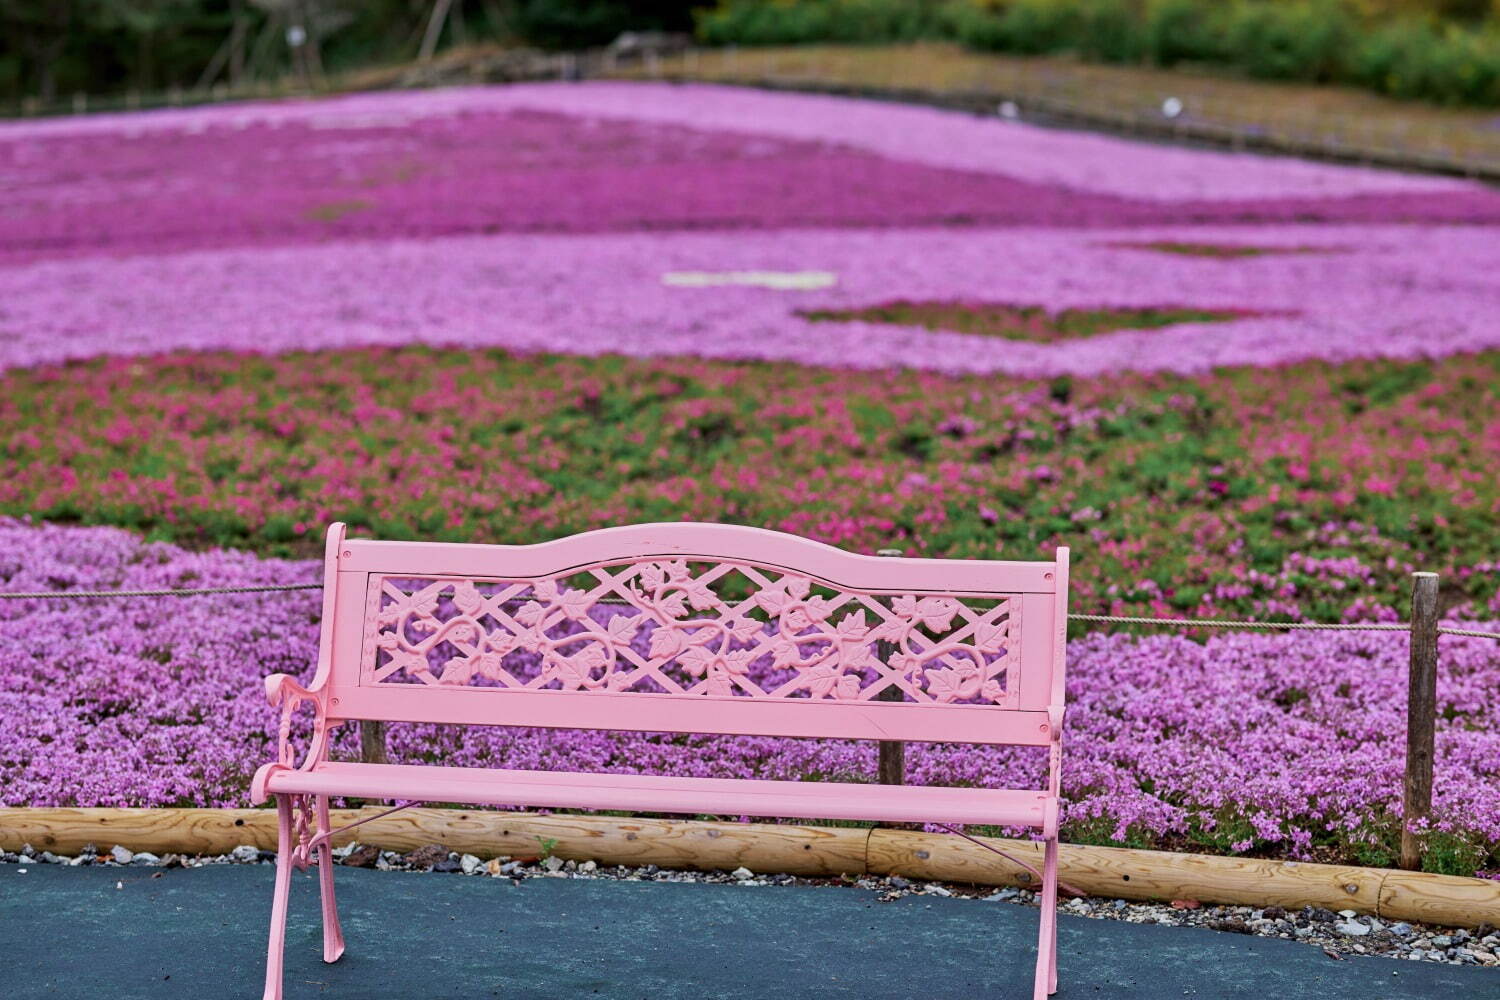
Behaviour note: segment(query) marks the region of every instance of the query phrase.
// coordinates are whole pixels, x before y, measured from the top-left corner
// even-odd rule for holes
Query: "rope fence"
[[[1083,614],[1068,614],[1069,621],[1170,627],[1269,630],[1313,630],[1411,632],[1409,623],[1334,623],[1172,618]],[[98,599],[132,597],[179,597],[221,594],[257,593],[322,590],[323,583],[302,583],[192,588],[140,589],[65,591],[0,592],[0,600],[69,599]],[[1495,632],[1440,626],[1435,630],[1442,634],[1500,640],[1500,632]],[[605,599],[596,603],[625,605],[624,601]]]

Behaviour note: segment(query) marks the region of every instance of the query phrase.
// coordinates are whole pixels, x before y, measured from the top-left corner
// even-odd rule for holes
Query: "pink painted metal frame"
[[[308,688],[283,674],[266,678],[268,698],[283,709],[277,759],[259,769],[251,786],[254,802],[276,798],[280,834],[264,997],[282,996],[282,955],[291,869],[319,865],[326,962],[336,961],[345,950],[334,899],[328,804],[333,795],[545,807],[998,824],[1037,827],[1045,838],[1040,937],[1033,995],[1039,1000],[1056,990],[1057,839],[1068,576],[1067,548],[1049,562],[871,558],[781,533],[729,525],[678,523],[611,528],[535,545],[511,546],[352,540],[336,522],[327,536],[324,601],[317,669]],[[1046,790],[945,788],[538,772],[333,762],[327,756],[329,728],[350,720],[368,720],[1025,745],[1050,748]],[[290,741],[292,711],[304,704],[315,713],[311,743],[299,764]],[[882,645],[897,650],[886,664],[871,656]]]

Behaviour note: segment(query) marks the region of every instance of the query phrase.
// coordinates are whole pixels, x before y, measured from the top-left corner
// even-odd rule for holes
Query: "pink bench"
[[[264,997],[281,997],[283,945],[291,869],[319,862],[326,962],[336,961],[345,949],[334,901],[328,798],[341,796],[556,808],[1022,826],[1041,830],[1046,842],[1035,997],[1056,991],[1056,871],[1068,552],[1060,548],[1054,562],[972,561],[866,557],[780,533],[736,526],[684,523],[619,527],[526,547],[347,540],[342,523],[329,529],[319,660],[310,688],[283,674],[266,679],[270,701],[283,707],[279,758],[256,772],[253,801],[276,800],[280,833]],[[327,758],[329,728],[357,720],[1049,746],[1051,775],[1045,790],[665,777],[339,762]],[[316,713],[312,741],[299,765],[288,738],[292,709],[305,701]]]

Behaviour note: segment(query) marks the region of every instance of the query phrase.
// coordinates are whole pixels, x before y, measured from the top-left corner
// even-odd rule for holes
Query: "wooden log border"
[[[817,876],[893,875],[988,886],[1032,887],[1030,872],[957,836],[901,830],[540,814],[422,807],[375,819],[334,839],[337,846],[354,840],[403,853],[432,842],[482,857],[534,857],[546,850],[565,859],[618,865],[709,870],[744,867],[757,872]],[[1063,844],[1060,853],[1060,878],[1093,896],[1143,901],[1193,899],[1208,904],[1346,909],[1383,918],[1471,928],[1483,923],[1500,924],[1500,883],[1489,880],[1382,869]],[[152,853],[223,854],[242,844],[275,848],[275,812],[263,809],[0,808],[0,850],[17,851],[25,844],[68,856],[90,843],[103,851],[117,844]],[[993,845],[1039,867],[1041,846],[1030,841],[992,840]],[[347,825],[380,809],[334,810],[334,825]]]

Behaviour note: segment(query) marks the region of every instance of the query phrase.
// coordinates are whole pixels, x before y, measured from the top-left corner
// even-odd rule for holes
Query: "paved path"
[[[349,952],[336,966],[322,965],[314,878],[296,878],[287,953],[287,998],[628,998],[632,1000],[716,1000],[720,998],[1029,998],[1036,911],[1001,903],[913,896],[881,905],[868,890],[536,879],[517,886],[507,879],[340,869],[337,876]],[[0,865],[0,994],[6,999],[258,998],[272,878],[270,866],[218,866],[194,870],[98,869]],[[1199,930],[1064,917],[1060,925],[1060,1000],[1191,997],[1350,1000],[1500,1000],[1500,971],[1371,958],[1333,961],[1314,946]]]

